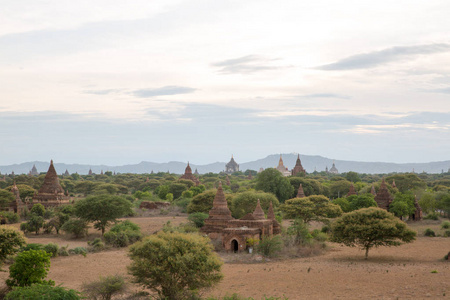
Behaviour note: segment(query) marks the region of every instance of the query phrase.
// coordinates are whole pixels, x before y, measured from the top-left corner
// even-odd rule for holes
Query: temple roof
[[[231,158],[231,159],[226,165],[226,167],[237,167],[238,165],[235,161],[233,157],[233,154]]]
[[[258,198],[257,203],[257,204],[255,209],[253,213],[253,215],[256,220],[261,219],[265,219],[265,215],[260,204],[260,200]]]
[[[298,189],[297,198],[301,198],[306,197],[301,183],[300,184]]]
[[[354,186],[352,182],[351,185],[349,189],[349,192],[347,193],[347,197],[352,195],[356,195],[357,194]]]
[[[47,193],[49,194],[60,193],[64,194],[64,191],[59,182],[59,180],[55,169],[53,164],[53,160],[51,160],[49,168],[45,176],[43,184],[41,188],[39,189],[38,194]]]
[[[228,207],[225,195],[223,191],[222,184],[223,183],[219,182],[219,186],[216,193],[213,203],[213,207],[209,212],[209,214],[210,218],[217,219],[232,219],[231,214],[231,212]]]
[[[192,170],[189,164],[189,161],[185,170],[185,174],[192,174]]]

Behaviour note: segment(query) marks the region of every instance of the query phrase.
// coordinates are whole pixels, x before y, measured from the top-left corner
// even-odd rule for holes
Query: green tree
[[[342,215],[342,209],[337,205],[330,202],[325,196],[319,195],[308,196],[310,197],[298,198],[294,198],[286,201],[284,204],[280,205],[280,210],[284,213],[284,217],[288,219],[294,219],[301,218],[305,223],[309,223],[311,221],[316,221],[327,222],[328,218],[334,218]]]
[[[120,295],[126,292],[127,288],[127,285],[123,276],[119,275],[114,275],[112,276],[101,277],[98,281],[83,284],[83,291],[92,299],[98,299],[97,298],[104,300],[111,300],[113,296]]]
[[[75,214],[83,220],[94,223],[94,228],[102,231],[102,237],[107,226],[108,226],[119,218],[129,214],[132,212],[132,203],[120,196],[106,195],[100,195],[96,196],[91,196],[78,201],[75,205]]]
[[[419,205],[420,205],[424,213],[432,213],[436,211],[437,205],[437,204],[434,193],[428,192],[426,192],[422,194],[419,201]]]
[[[294,189],[287,178],[282,175],[278,170],[272,168],[268,168],[260,173],[257,178],[257,182],[255,187],[257,190],[261,190],[265,192],[273,193],[278,199],[282,203],[291,197],[294,191]]]
[[[169,192],[169,186],[167,185],[162,185],[158,187],[157,190],[158,197],[163,200],[167,199],[166,198],[166,196]]]
[[[271,193],[260,192],[256,191],[246,191],[248,192],[239,193],[234,196],[232,200],[232,204],[230,208],[232,212],[233,217],[240,218],[249,213],[252,213],[256,207],[257,201],[259,198],[263,210],[267,212],[267,211],[271,202],[274,208],[279,206],[279,202],[277,198]]]
[[[197,213],[193,213],[188,216],[188,220],[195,224],[196,228],[200,228],[204,226],[204,222],[209,216],[208,214],[200,212],[195,212]]]
[[[398,246],[404,243],[408,243],[415,240],[416,232],[409,229],[406,224],[387,211],[379,208],[369,207],[371,208],[365,208],[345,214],[334,222],[331,229],[332,233],[332,241],[352,247],[361,247],[365,252],[365,257],[367,260],[369,251],[372,247],[387,246]]]
[[[346,180],[336,180],[338,181],[333,181],[330,186],[330,196],[333,198],[338,198],[346,196],[349,191],[351,184],[351,182]]]
[[[389,176],[385,178],[386,183],[391,184],[395,179],[395,183],[398,190],[402,193],[404,193],[408,191],[420,190],[424,190],[427,186],[425,182],[416,174],[408,173],[410,174],[398,174]]]
[[[43,217],[36,214],[31,214],[31,216],[29,220],[27,221],[26,226],[27,231],[31,232],[35,232],[36,235],[38,235],[40,230],[44,225],[45,220],[44,219]]]
[[[352,195],[348,197],[347,198],[350,204],[350,211],[358,210],[358,209],[370,207],[376,207],[378,206],[372,194],[362,194],[358,195]]]
[[[200,289],[210,287],[219,282],[223,276],[220,271],[222,262],[217,255],[213,252],[213,248],[208,239],[195,234],[186,234],[175,232],[171,233],[159,232],[158,234],[150,236],[141,241],[136,243],[130,247],[129,255],[132,261],[131,265],[128,267],[129,273],[133,276],[135,282],[144,286],[157,293],[161,299],[189,299],[193,294],[197,293]]]
[[[7,279],[6,282],[9,287],[19,286],[20,287],[29,286],[35,283],[53,285],[55,283],[51,280],[44,280],[48,273],[50,266],[50,260],[51,254],[50,254],[43,250],[28,250],[20,253],[16,256],[15,261],[9,268],[10,273],[9,275],[10,279]]]
[[[345,178],[349,181],[355,183],[361,181],[361,179],[358,174],[358,173],[350,171],[346,173]]]
[[[88,221],[81,219],[77,219],[73,218],[66,221],[59,229],[67,233],[74,234],[75,238],[79,238],[87,235],[88,230],[89,226],[88,225]]]
[[[188,190],[188,186],[187,185],[183,183],[179,183],[175,182],[176,183],[172,183],[169,187],[169,193],[172,193],[174,199],[178,199],[184,191]]]
[[[338,198],[333,200],[332,199],[332,203],[340,206],[342,210],[344,213],[352,211],[349,200],[346,198]]]
[[[18,252],[20,248],[26,245],[26,240],[22,232],[15,230],[15,228],[7,226],[1,226],[0,229],[0,268],[7,257],[14,254]]]
[[[404,194],[399,192],[395,195],[394,199],[390,205],[389,206],[389,211],[398,217],[401,218],[405,216],[409,216],[415,212],[414,200],[414,196],[411,194]]]
[[[0,189],[0,210],[1,210],[9,206],[10,203],[15,200],[14,194],[12,192]]]
[[[28,286],[20,287],[16,287],[10,292],[6,295],[5,300],[31,299],[48,300],[62,299],[67,300],[77,300],[82,299],[79,292],[75,290],[71,289],[67,289],[61,286],[53,286],[46,284],[36,284],[38,283]]]
[[[22,201],[24,201],[28,198],[34,197],[33,196],[36,191],[36,190],[28,185],[24,184],[18,184],[17,187],[19,190],[20,197]]]
[[[38,203],[36,205],[35,203],[30,211],[30,213],[35,215],[38,216],[44,217],[45,211],[46,211],[44,206],[42,204]]]
[[[437,204],[438,208],[444,211],[449,219],[450,217],[450,192],[438,192],[436,196]]]

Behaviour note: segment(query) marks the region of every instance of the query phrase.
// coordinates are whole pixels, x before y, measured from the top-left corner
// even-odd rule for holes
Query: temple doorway
[[[233,239],[231,243],[231,249],[232,249],[234,253],[238,252],[239,248],[239,244],[238,244],[237,240]]]

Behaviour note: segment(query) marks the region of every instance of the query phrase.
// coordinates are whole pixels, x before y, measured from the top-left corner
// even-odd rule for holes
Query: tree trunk
[[[366,247],[365,258],[366,261],[368,258],[369,247]]]

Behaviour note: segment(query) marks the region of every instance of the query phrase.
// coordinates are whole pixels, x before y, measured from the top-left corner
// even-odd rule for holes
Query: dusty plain
[[[431,238],[423,236],[424,228],[431,228],[439,232],[439,222],[424,221],[410,224],[411,227],[419,232],[419,236],[415,242],[397,247],[384,247],[371,250],[369,254],[369,260],[364,260],[364,252],[358,249],[341,246],[337,244],[328,243],[328,249],[319,255],[286,259],[258,260],[258,256],[247,254],[220,254],[225,262],[223,267],[224,279],[219,285],[212,289],[204,292],[205,296],[223,296],[237,293],[242,296],[260,299],[264,296],[285,297],[292,299],[444,299],[450,298],[450,262],[442,259],[450,250],[450,238],[438,237]],[[83,283],[96,280],[101,276],[120,274],[128,277],[126,267],[130,263],[126,249],[115,249],[97,253],[90,253],[85,257],[78,255],[52,258],[49,278],[64,286],[80,290]],[[28,242],[46,244],[51,242],[71,248],[81,246],[86,247],[88,241],[100,236],[97,230],[90,229],[88,239],[75,240],[63,235],[28,235]],[[186,216],[153,216],[130,218],[132,222],[138,223],[145,234],[151,234],[157,231],[168,221],[175,225],[186,221]],[[8,272],[0,272],[0,281],[5,282]],[[130,293],[142,290],[133,284]]]

